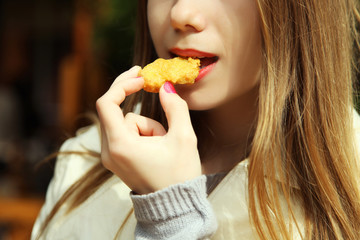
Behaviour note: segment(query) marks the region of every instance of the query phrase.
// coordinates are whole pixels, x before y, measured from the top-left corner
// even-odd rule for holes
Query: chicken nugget
[[[151,63],[147,65],[140,71],[139,76],[144,77],[144,87],[143,87],[145,91],[157,93],[160,89],[163,84],[167,81],[171,82],[173,84],[194,84],[195,80],[199,73],[200,65],[200,60],[192,58],[184,58],[176,57],[168,60],[160,58]]]

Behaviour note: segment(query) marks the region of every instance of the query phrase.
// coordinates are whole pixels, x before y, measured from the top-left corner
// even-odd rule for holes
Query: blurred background
[[[116,76],[131,67],[132,44],[134,35],[135,6],[136,1],[124,0],[0,0],[0,200],[0,240],[29,239],[32,226],[44,199],[46,189],[53,173],[54,160],[38,165],[50,154],[56,151],[64,140],[74,135],[76,129],[90,123],[86,117],[81,117],[84,113],[95,112],[95,100],[104,93]]]
[[[33,223],[43,202],[47,186],[53,173],[54,160],[38,165],[50,154],[56,151],[64,140],[74,135],[76,129],[90,123],[87,117],[81,117],[84,113],[95,112],[95,100],[104,93],[116,76],[130,67],[134,27],[136,1],[120,0],[0,0],[0,200],[0,239],[29,239]]]

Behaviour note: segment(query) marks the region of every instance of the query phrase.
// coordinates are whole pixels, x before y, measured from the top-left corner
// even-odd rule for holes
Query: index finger
[[[100,121],[105,125],[104,128],[114,129],[115,127],[119,127],[120,123],[124,120],[124,117],[121,109],[120,108],[120,104],[124,101],[125,97],[129,95],[142,89],[143,85],[143,78],[137,78],[137,74],[141,67],[133,67],[133,68],[117,77],[116,79],[107,92],[101,97],[97,100],[96,105],[97,111],[99,115]]]

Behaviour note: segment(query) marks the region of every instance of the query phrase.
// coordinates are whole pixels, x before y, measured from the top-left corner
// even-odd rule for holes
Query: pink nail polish
[[[164,85],[164,90],[168,93],[176,93],[176,91],[173,85],[169,82],[165,82]]]

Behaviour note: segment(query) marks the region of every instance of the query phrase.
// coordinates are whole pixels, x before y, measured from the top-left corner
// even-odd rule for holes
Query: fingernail
[[[164,85],[164,90],[168,93],[176,93],[176,91],[173,85],[169,82],[165,82]]]

